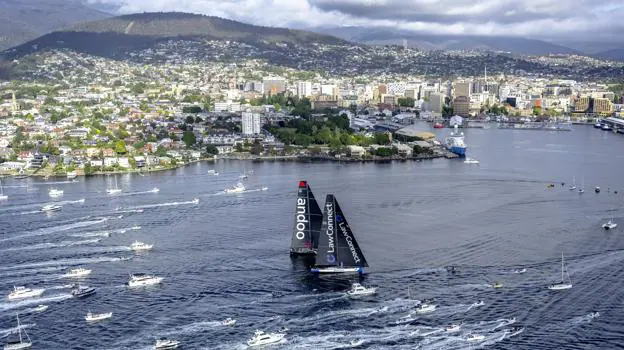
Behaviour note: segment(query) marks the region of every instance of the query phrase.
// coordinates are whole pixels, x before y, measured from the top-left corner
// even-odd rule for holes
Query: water
[[[51,185],[39,179],[5,181],[9,201],[0,205],[0,290],[7,295],[14,284],[47,289],[42,298],[14,302],[0,301],[0,339],[4,340],[14,326],[17,311],[37,349],[149,349],[160,336],[179,339],[186,349],[242,349],[256,328],[271,331],[288,326],[287,342],[274,348],[290,349],[347,349],[352,341],[362,341],[361,349],[458,349],[480,347],[499,349],[617,348],[623,335],[621,275],[624,259],[622,227],[606,233],[599,226],[611,216],[624,226],[622,177],[623,137],[582,126],[569,133],[559,132],[467,129],[469,156],[478,159],[481,165],[468,165],[459,160],[443,160],[373,164],[227,162],[195,164],[173,171],[142,176],[124,175],[117,177],[124,194],[110,197],[104,191],[113,178],[101,177],[53,185],[65,191],[63,198],[52,200],[46,194]],[[362,283],[380,287],[375,299],[350,300],[342,297],[352,278],[314,279],[288,257],[296,186],[299,179],[307,179],[320,202],[328,192],[335,193],[372,268]],[[97,288],[97,295],[79,301],[70,297],[70,280],[60,275],[77,266],[94,270],[80,282]],[[161,286],[132,290],[124,286],[130,273],[145,272],[165,277]],[[545,287],[560,277],[560,253],[564,252],[574,287],[565,292],[551,292]],[[420,299],[434,297],[439,307],[434,313],[406,318]],[[249,174],[246,193],[226,195],[220,191],[236,183],[244,170]],[[83,319],[89,309],[94,312],[113,312],[113,319],[89,325]],[[154,251],[138,254],[127,248],[135,240],[154,244]],[[62,211],[49,215],[37,211],[49,202],[63,202]],[[573,177],[587,189],[583,195],[566,189]],[[446,265],[459,265],[462,272],[454,276],[445,272]],[[229,316],[238,320],[234,327],[221,326],[219,321]],[[444,326],[464,322],[459,332],[446,333]],[[470,334],[485,335],[484,341],[471,343],[464,339]],[[513,336],[504,329],[522,325],[525,332]],[[43,313],[32,311],[39,303],[51,306]],[[504,284],[500,290],[489,287],[496,280]],[[221,176],[206,175],[213,167]],[[603,189],[599,195],[592,191],[597,184]],[[512,273],[526,267],[526,274]],[[146,192],[157,186],[160,193]],[[471,305],[481,299],[484,306]]]

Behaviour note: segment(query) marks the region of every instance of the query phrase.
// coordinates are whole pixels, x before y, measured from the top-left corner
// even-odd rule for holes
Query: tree
[[[200,106],[186,106],[182,108],[182,112],[185,113],[191,113],[196,114],[201,112],[202,110]]]
[[[187,124],[193,124],[195,123],[195,119],[194,117],[189,115],[189,116],[186,117],[185,122]]]
[[[126,145],[124,141],[122,140],[120,140],[115,142],[115,152],[118,154],[126,154],[127,152]]]
[[[92,175],[94,171],[94,170],[91,165],[90,162],[86,162],[84,165],[84,174],[87,176]]]
[[[157,156],[162,157],[167,155],[167,150],[161,145],[160,144],[157,148],[156,152],[155,152]]]
[[[244,149],[242,144],[241,143],[237,143],[235,146],[235,151],[238,152],[244,152]]]
[[[399,98],[398,101],[399,106],[404,107],[414,107],[415,102],[414,98],[410,97],[405,97],[403,98]]]
[[[375,137],[375,143],[381,145],[386,145],[390,144],[390,139],[387,133],[376,133],[374,137]]]
[[[206,146],[206,152],[209,154],[214,155],[218,155],[219,152],[216,146],[212,144],[210,144]]]
[[[390,148],[384,147],[380,147],[379,149],[378,147],[375,153],[377,156],[384,157],[389,157],[393,155],[393,150]]]
[[[258,155],[262,154],[264,152],[264,148],[262,144],[259,139],[255,139],[253,144],[251,148],[251,154]]]
[[[192,131],[184,131],[182,139],[185,144],[188,149],[196,143],[196,137]]]
[[[197,116],[195,119],[195,123],[199,123],[198,124],[203,122],[203,119],[201,117]]]

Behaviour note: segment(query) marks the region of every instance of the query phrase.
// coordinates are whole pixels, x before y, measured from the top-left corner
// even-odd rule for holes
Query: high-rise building
[[[461,96],[465,96],[469,98],[471,95],[472,90],[471,87],[471,82],[467,81],[463,82],[457,82],[455,83],[454,96],[456,97]]]
[[[463,117],[467,117],[469,116],[470,108],[470,99],[466,96],[458,96],[454,99],[453,104],[453,111],[455,115],[458,115]]]
[[[285,90],[285,80],[280,77],[264,77],[263,80],[263,93],[267,95],[274,95],[279,93],[283,93]]]
[[[445,98],[444,94],[443,94],[435,92],[429,95],[429,100],[428,107],[429,111],[440,113],[442,112],[442,109],[444,105],[445,99]]]
[[[301,98],[304,97],[308,97],[312,96],[312,83],[308,81],[300,81],[298,82],[297,83],[297,96]]]
[[[242,133],[245,135],[255,135],[260,134],[261,130],[261,115],[258,113],[254,113],[248,110],[249,111],[242,112],[242,119],[241,117],[242,125]]]

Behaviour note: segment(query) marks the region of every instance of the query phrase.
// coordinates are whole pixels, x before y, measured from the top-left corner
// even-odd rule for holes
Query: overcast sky
[[[624,28],[624,0],[340,0],[151,0],[86,0],[90,3],[110,6],[119,13],[162,11],[179,11],[206,14],[237,20],[253,24],[279,27],[348,26],[387,26],[430,33],[449,34],[513,35],[553,40],[567,39],[598,40],[622,39]]]

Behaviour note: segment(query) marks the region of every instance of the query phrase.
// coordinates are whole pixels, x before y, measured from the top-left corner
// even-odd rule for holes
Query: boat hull
[[[326,267],[322,268],[312,268],[311,271],[312,273],[325,274],[363,274],[364,272],[364,268],[362,267],[354,267],[350,268],[338,267]]]
[[[28,349],[32,348],[32,343],[30,342],[21,342],[23,343],[9,344],[5,345],[3,349],[6,350],[15,350]]]
[[[453,146],[448,149],[451,151],[451,152],[460,156],[465,156],[466,154],[466,147]]]
[[[554,285],[548,286],[548,289],[551,290],[566,290],[571,288],[573,286],[570,284],[558,284]]]
[[[290,255],[293,256],[314,256],[316,255],[316,251],[314,250],[303,248],[299,248],[301,249],[291,249],[290,251]]]
[[[18,300],[38,297],[42,295],[44,291],[44,289],[36,289],[26,293],[16,294],[11,294],[6,298],[9,300]]]

